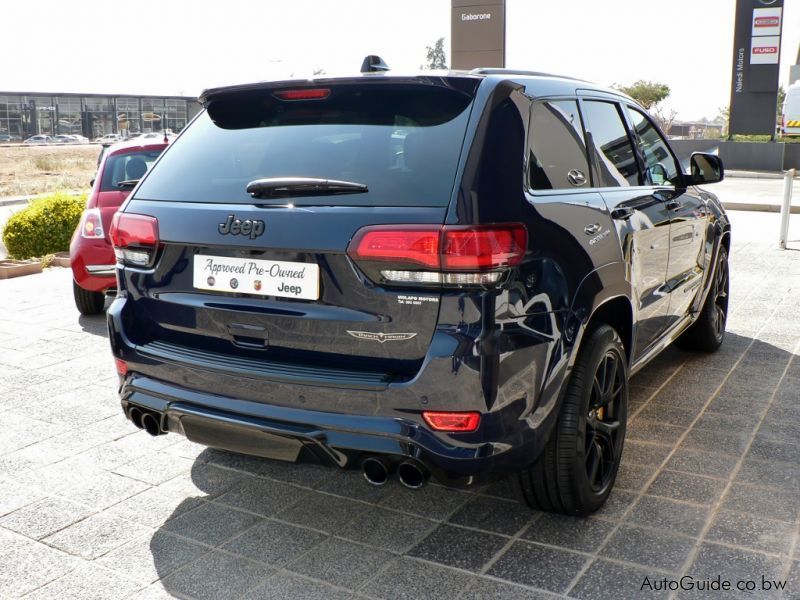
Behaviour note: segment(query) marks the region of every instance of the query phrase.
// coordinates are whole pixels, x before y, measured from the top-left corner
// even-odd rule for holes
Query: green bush
[[[2,232],[3,241],[11,258],[22,259],[31,258],[68,250],[71,237],[79,222],[86,200],[86,195],[75,196],[59,192],[54,194],[31,201],[29,205],[9,218]]]

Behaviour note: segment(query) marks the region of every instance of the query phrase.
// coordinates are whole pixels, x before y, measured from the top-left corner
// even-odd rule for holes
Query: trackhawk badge
[[[374,341],[378,341],[382,344],[388,341],[403,341],[411,339],[417,335],[417,333],[389,333],[377,332],[355,331],[347,330],[348,334],[359,339]]]

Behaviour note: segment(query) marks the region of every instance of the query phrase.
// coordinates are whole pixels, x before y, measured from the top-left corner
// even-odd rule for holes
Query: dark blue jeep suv
[[[360,468],[369,482],[380,485],[395,473],[406,487],[420,487],[430,474],[450,484],[468,484],[499,474],[508,474],[531,507],[581,516],[599,509],[613,487],[625,438],[629,377],[672,342],[710,352],[722,343],[727,312],[729,224],[716,197],[694,186],[721,180],[724,171],[717,157],[696,153],[686,174],[651,117],[630,98],[583,81],[536,73],[484,69],[401,76],[377,71],[346,77],[271,82],[207,90],[200,99],[204,109],[163,154],[116,215],[110,234],[116,251],[119,292],[108,313],[111,342],[121,380],[122,407],[131,422],[154,435],[175,431],[200,444],[280,460],[315,460],[346,468]]]

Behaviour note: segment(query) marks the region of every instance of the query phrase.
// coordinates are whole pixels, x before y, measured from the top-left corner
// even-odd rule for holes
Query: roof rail
[[[546,77],[553,77],[577,81],[581,81],[580,79],[556,74],[541,72],[502,68],[476,68],[469,71],[470,73],[480,75],[520,75]]]

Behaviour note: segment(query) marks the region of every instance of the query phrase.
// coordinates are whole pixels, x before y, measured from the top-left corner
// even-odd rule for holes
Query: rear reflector
[[[116,357],[115,362],[117,371],[119,375],[124,376],[128,373],[128,367],[125,361]]]
[[[308,89],[304,89],[282,90],[274,92],[274,96],[282,100],[307,100],[326,99],[330,94],[331,90],[328,88],[310,88]]]
[[[450,432],[471,432],[477,430],[480,423],[480,413],[476,412],[442,412],[424,411],[422,414],[424,420],[431,428],[437,431]]]

